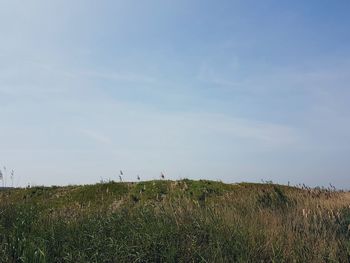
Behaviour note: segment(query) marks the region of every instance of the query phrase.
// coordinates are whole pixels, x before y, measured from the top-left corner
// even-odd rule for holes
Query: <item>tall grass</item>
[[[42,187],[8,191],[0,193],[0,262],[350,262],[350,193],[325,189],[301,189],[268,184],[246,184],[228,185],[216,182],[183,180],[175,182],[161,180],[136,184],[120,183],[99,184],[92,186],[79,186],[47,188]]]

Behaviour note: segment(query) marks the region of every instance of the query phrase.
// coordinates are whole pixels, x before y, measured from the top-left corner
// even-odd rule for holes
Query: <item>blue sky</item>
[[[183,178],[220,180],[228,182],[272,180],[279,183],[305,183],[313,186],[333,184],[339,187],[350,188],[350,121],[350,88],[350,1],[210,1],[198,0],[102,1],[78,0],[43,1],[2,0],[0,6],[0,165],[15,169],[15,184],[57,185],[91,183],[104,179],[117,179],[119,170],[124,170],[125,180],[135,180],[138,173],[145,180],[158,178],[162,171],[171,179]]]

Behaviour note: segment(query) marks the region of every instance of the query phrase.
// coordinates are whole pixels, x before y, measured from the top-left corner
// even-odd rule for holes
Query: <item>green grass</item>
[[[182,180],[180,181],[154,181],[135,183],[109,183],[81,186],[53,187],[36,187],[24,189],[15,189],[0,192],[0,262],[247,262],[350,262],[350,193],[318,189],[302,189],[270,184],[226,184],[219,182]]]

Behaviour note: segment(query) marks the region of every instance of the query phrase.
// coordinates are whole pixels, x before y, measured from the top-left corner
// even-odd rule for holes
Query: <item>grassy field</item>
[[[224,184],[219,182],[182,180],[180,181],[154,181],[135,183],[109,183],[81,186],[55,187],[38,187],[0,191],[0,262],[350,262],[350,193],[326,189],[305,189],[269,184]]]

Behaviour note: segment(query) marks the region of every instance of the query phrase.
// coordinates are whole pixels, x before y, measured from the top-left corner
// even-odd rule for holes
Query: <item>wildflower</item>
[[[307,218],[308,214],[306,209],[304,207],[302,210],[303,217]]]
[[[13,184],[14,178],[14,171],[12,168],[10,179],[11,177],[12,188],[14,186],[14,182]]]
[[[123,171],[121,169],[120,171],[120,175],[119,176],[120,182],[122,182]]]

